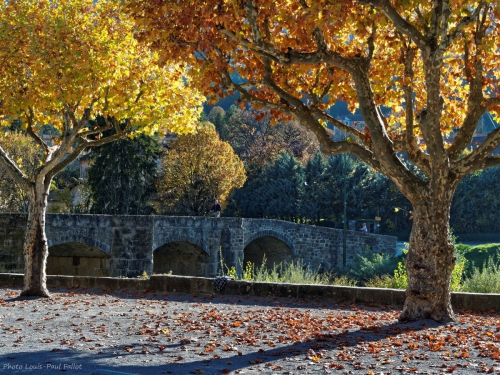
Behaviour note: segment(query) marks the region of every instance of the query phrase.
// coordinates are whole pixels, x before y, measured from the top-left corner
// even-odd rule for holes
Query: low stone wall
[[[240,295],[247,295],[265,297],[275,297],[296,298],[304,300],[317,300],[338,303],[342,302],[357,303],[365,303],[385,305],[403,305],[405,298],[405,291],[393,289],[371,288],[275,283],[240,281],[231,280],[227,284],[223,294]],[[47,276],[47,283],[49,288],[71,288],[109,290],[152,290],[160,292],[198,293],[215,294],[212,278],[193,277],[162,275],[153,275],[149,280],[145,279],[75,276]],[[500,311],[500,294],[456,293],[452,293],[452,304],[454,309],[462,309],[476,311]],[[22,287],[23,281],[23,274],[14,274],[0,273],[0,286]]]

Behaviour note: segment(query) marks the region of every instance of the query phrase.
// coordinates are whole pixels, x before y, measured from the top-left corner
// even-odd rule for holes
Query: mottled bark
[[[413,321],[421,319],[432,319],[439,322],[445,322],[455,320],[451,304],[450,287],[451,274],[455,264],[454,245],[450,242],[449,231],[449,212],[454,188],[450,187],[448,191],[443,191],[442,194],[428,195],[421,199],[413,202],[413,226],[410,238],[410,247],[406,262],[408,285],[404,307],[399,319],[401,321]]]
[[[24,269],[24,286],[21,295],[26,296],[32,296],[51,297],[46,285],[46,266],[48,254],[48,244],[45,232],[45,217],[47,206],[47,201],[50,185],[50,181],[46,182],[46,178],[38,177],[35,183],[29,190],[30,201],[28,215],[28,223],[24,243],[24,258],[25,262]]]

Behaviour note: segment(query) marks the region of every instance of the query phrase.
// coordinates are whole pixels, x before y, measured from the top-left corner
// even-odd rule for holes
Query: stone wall
[[[27,215],[17,214],[0,214],[0,272],[24,272],[23,265],[23,247],[24,237]]]
[[[296,298],[302,300],[318,300],[339,303],[362,303],[382,305],[403,305],[405,298],[405,291],[393,289],[352,287],[325,285],[314,285],[236,281],[228,281],[223,294],[250,296]],[[212,279],[208,278],[177,276],[154,275],[149,279],[131,279],[123,278],[67,276],[47,276],[47,284],[49,288],[82,289],[119,290],[135,290],[142,291],[147,289],[155,292],[200,293],[213,294],[217,292],[214,288]],[[451,302],[454,309],[461,309],[487,312],[500,311],[500,294],[457,293],[453,292],[451,296]],[[0,286],[13,287],[23,287],[23,274],[14,274],[0,273]]]
[[[218,275],[222,257],[228,267],[235,266],[239,272],[243,262],[251,261],[259,265],[265,255],[270,264],[300,259],[314,269],[336,269],[343,265],[342,230],[298,224],[276,220],[258,219],[197,217],[84,215],[62,214],[48,214],[46,224],[46,229],[49,246],[48,273],[88,276],[134,277],[143,273],[178,273],[193,276],[205,276],[212,277]],[[26,216],[21,214],[0,214],[0,272],[23,272],[22,251]],[[396,237],[347,231],[347,266],[352,265],[357,254],[367,250],[378,253],[394,254],[396,249]]]
[[[244,219],[244,230],[247,235],[245,242],[245,248],[252,242],[268,236],[279,240],[287,245],[295,259],[301,259],[315,268],[334,269],[343,266],[343,231],[338,229],[298,224],[283,221],[258,219]],[[385,236],[352,231],[346,231],[347,266],[351,266],[354,262],[356,255],[368,251],[380,254],[394,255],[396,246],[396,238],[392,236]]]

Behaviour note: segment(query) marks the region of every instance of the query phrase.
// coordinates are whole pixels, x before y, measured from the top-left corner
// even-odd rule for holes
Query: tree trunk
[[[48,245],[45,230],[45,217],[47,206],[47,201],[50,185],[50,180],[47,184],[44,177],[37,177],[35,184],[30,187],[29,198],[28,221],[24,244],[24,285],[21,296],[33,296],[50,297],[46,284],[46,266],[48,254]]]
[[[413,225],[410,237],[410,246],[408,255],[406,259],[406,264],[408,279],[408,287],[406,291],[406,299],[403,310],[399,318],[401,322],[425,319],[432,319],[439,322],[446,322],[455,320],[451,304],[450,288],[451,274],[455,264],[455,256],[454,247],[449,238],[449,215],[453,190],[452,187],[440,197],[446,196],[441,199],[437,199],[433,196],[413,203]]]

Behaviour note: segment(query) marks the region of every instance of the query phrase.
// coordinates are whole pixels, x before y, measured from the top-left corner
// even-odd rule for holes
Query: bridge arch
[[[292,243],[281,233],[271,230],[263,230],[254,233],[247,237],[244,242],[244,265],[248,262],[252,262],[255,266],[260,267],[265,256],[267,261],[266,263],[268,267],[272,267],[274,264],[278,264],[282,262],[290,262],[294,260],[296,256],[296,250]]]
[[[190,276],[205,276],[204,265],[209,262],[210,256],[208,252],[201,245],[188,240],[171,240],[153,250],[153,273],[157,274],[170,273],[177,275]]]
[[[95,247],[84,242],[73,241],[69,242],[49,245],[49,255],[47,261],[47,274],[52,275],[94,276],[102,277],[111,275],[110,264],[111,255]],[[91,243],[92,241],[87,241]]]
[[[79,233],[66,232],[61,236],[54,236],[54,239],[50,235],[50,231],[47,231],[48,243],[49,248],[56,246],[65,244],[78,243],[83,244],[100,251],[104,253],[108,256],[112,255],[111,254],[111,250],[109,245],[102,242],[98,240],[94,237],[83,235]]]

